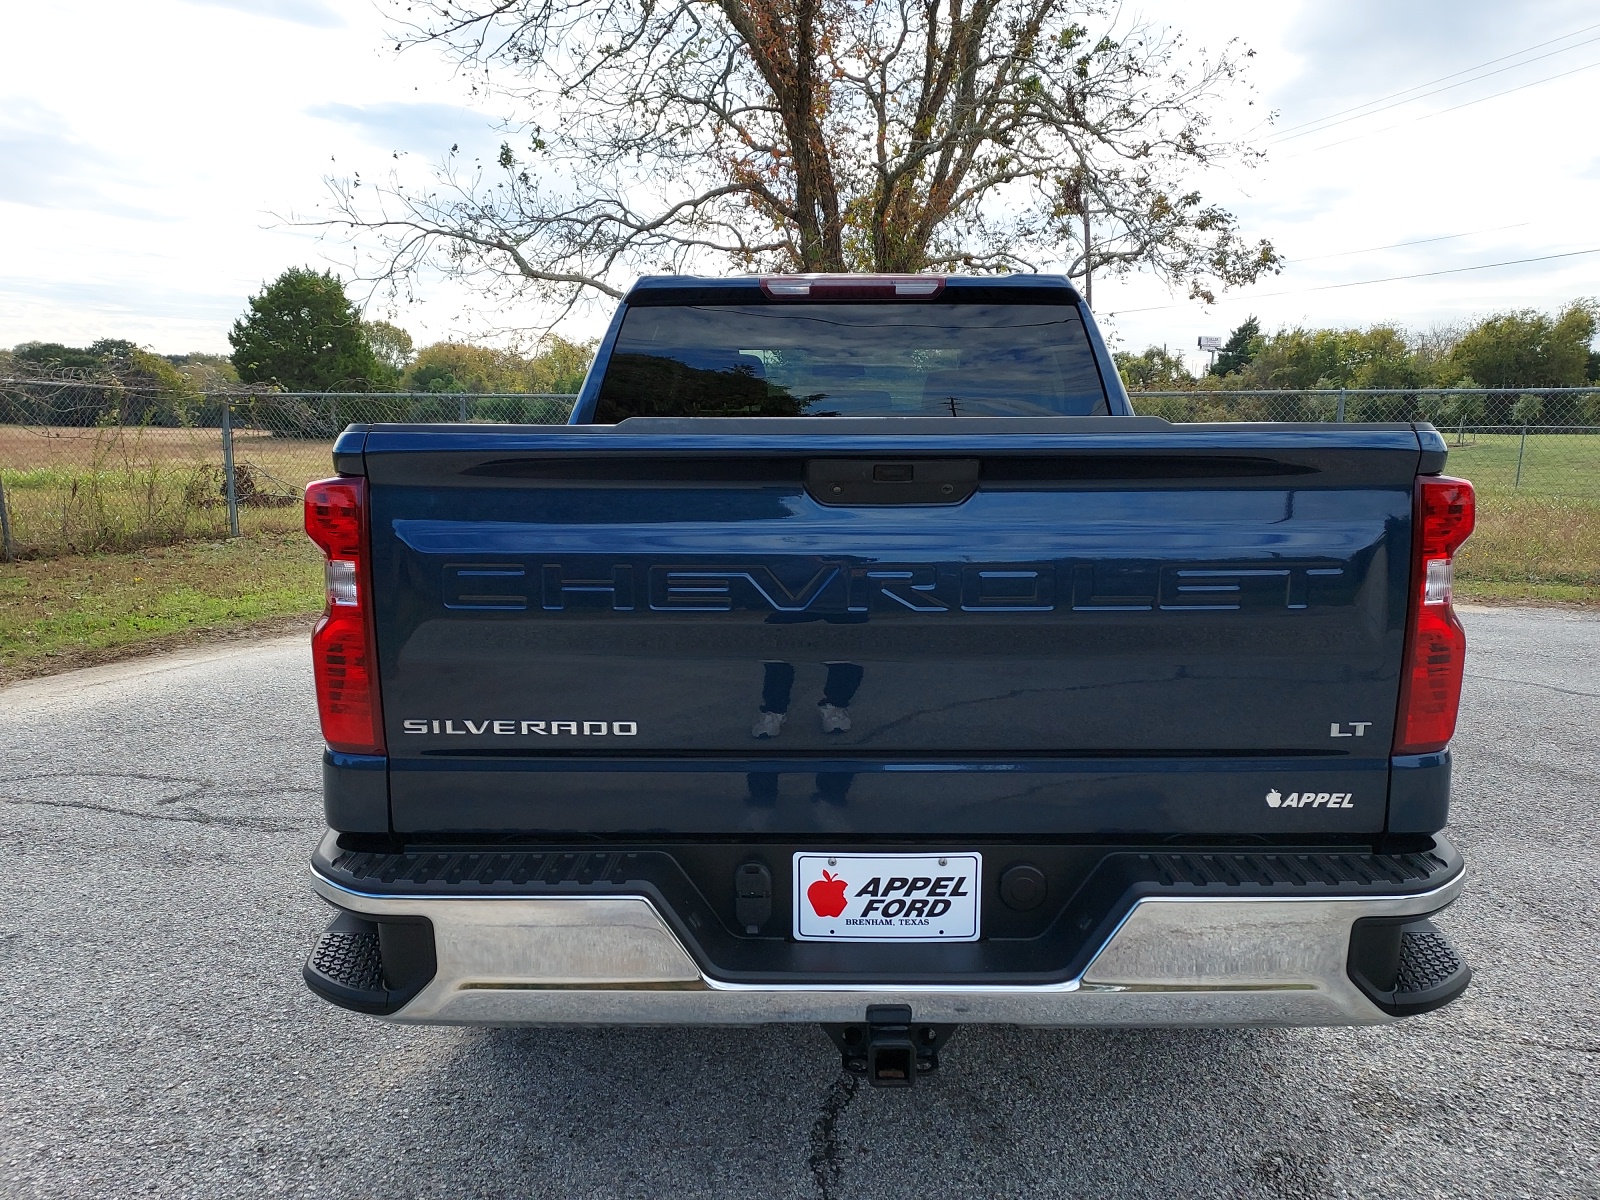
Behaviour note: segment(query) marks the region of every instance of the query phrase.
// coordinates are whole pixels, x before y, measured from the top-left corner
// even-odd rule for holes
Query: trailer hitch
[[[911,1087],[918,1074],[927,1074],[937,1069],[939,1051],[958,1026],[950,1024],[929,1024],[915,1021],[909,1005],[876,1005],[867,1007],[865,1023],[824,1024],[823,1029],[839,1049],[844,1071],[865,1076],[870,1084],[877,1087]]]

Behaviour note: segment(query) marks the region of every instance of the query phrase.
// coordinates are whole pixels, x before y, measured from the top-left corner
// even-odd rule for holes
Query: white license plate
[[[803,940],[915,941],[976,941],[979,936],[979,901],[982,857],[976,853],[929,854],[794,854],[794,937]]]

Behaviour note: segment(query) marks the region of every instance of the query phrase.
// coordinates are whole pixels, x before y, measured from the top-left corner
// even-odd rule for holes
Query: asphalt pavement
[[[305,862],[320,830],[319,753],[306,648],[299,638],[93,669],[0,690],[0,1197],[168,1196],[463,1197],[563,1196],[895,1197],[1015,1196],[1600,1196],[1600,618],[1550,610],[1475,609],[1465,614],[1471,640],[1467,697],[1457,742],[1453,834],[1470,862],[1466,895],[1440,920],[1478,972],[1469,994],[1448,1009],[1391,1026],[1356,1030],[1046,1031],[964,1027],[950,1045],[938,1075],[908,1092],[873,1091],[840,1077],[836,1055],[817,1028],[496,1030],[398,1027],[327,1006],[303,989],[299,966],[327,913],[308,888]]]

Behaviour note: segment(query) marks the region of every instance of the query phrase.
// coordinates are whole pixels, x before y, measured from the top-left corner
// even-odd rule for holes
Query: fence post
[[[1526,445],[1528,429],[1526,421],[1522,428],[1519,446],[1519,450],[1514,483],[1514,490],[1519,489],[1523,467]]]
[[[225,486],[230,536],[236,538],[240,536],[232,424],[231,417],[231,397],[224,396],[222,407],[222,444],[224,463]]]
[[[1341,388],[1337,400],[1336,423],[1345,423],[1346,397],[1346,392],[1344,388]]]
[[[0,479],[0,551],[3,555],[4,562],[14,562],[14,549],[7,502],[4,489],[3,479]]]
[[[459,411],[458,418],[461,423],[466,423],[468,420],[468,415],[467,398],[465,392],[458,397],[458,405]]]

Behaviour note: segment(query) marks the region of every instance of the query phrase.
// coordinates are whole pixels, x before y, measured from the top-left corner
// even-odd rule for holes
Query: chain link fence
[[[331,442],[348,424],[370,422],[479,422],[555,424],[566,422],[574,399],[571,395],[398,393],[371,394],[291,393],[175,395],[171,392],[91,383],[27,380],[0,382],[0,539],[5,559],[126,550],[193,539],[214,539],[258,532],[290,532],[300,528],[303,484],[331,473]]]
[[[0,527],[6,559],[134,549],[150,545],[299,529],[302,485],[331,471],[331,442],[347,424],[383,421],[424,422],[564,423],[575,398],[569,395],[214,393],[186,394],[76,381],[0,380]],[[1176,421],[1430,421],[1444,432],[1451,447],[1450,470],[1473,480],[1481,491],[1600,503],[1600,389],[1214,391],[1134,393],[1135,411]]]
[[[1444,433],[1450,448],[1449,471],[1471,480],[1479,490],[1600,502],[1600,389],[1353,389],[1143,392],[1130,394],[1136,412],[1175,421],[1286,421],[1335,422],[1427,421]]]

